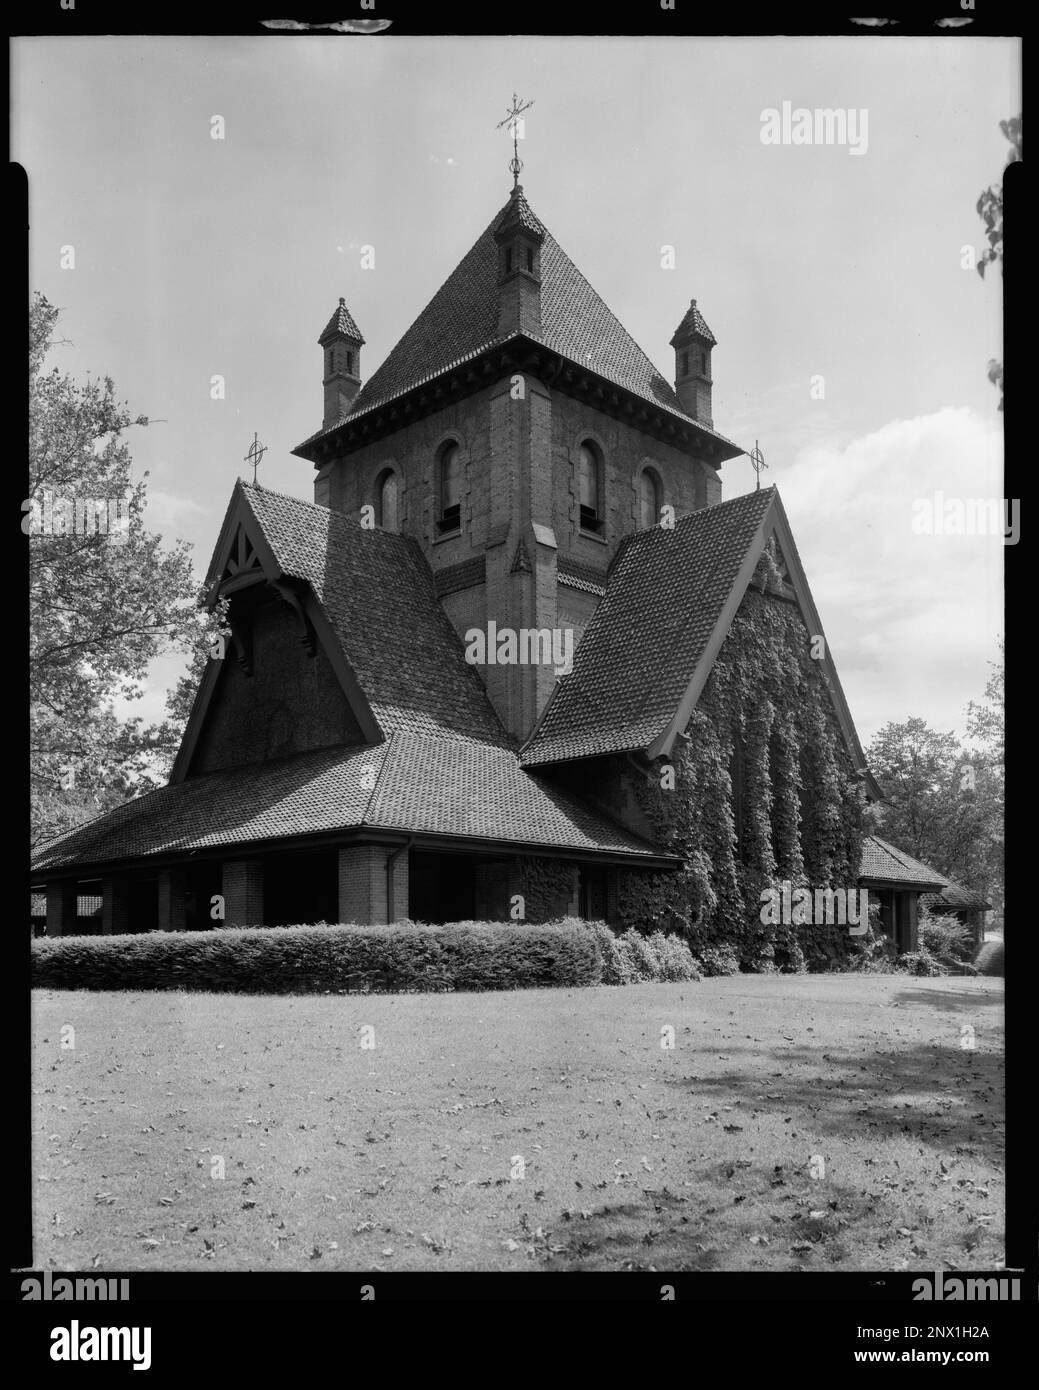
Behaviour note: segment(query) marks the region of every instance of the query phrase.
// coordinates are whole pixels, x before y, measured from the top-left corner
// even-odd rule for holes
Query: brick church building
[[[722,501],[721,470],[745,451],[714,428],[712,406],[715,339],[695,299],[676,318],[673,380],[661,376],[534,213],[520,185],[375,372],[364,378],[364,337],[342,299],[322,333],[323,424],[293,452],[314,466],[313,503],[238,481],[210,564],[210,597],[229,600],[227,653],[207,668],[168,784],[54,840],[36,856],[32,883],[46,892],[47,932],[206,928],[217,924],[547,918],[573,913],[723,940],[728,912],[751,924],[759,882],[865,883],[887,903],[887,926],[902,948],[915,944],[916,898],[945,880],[865,834],[860,809],[879,792],[868,770],[777,490],[770,488]],[[741,931],[740,957],[748,969],[796,948],[760,939],[752,925]],[[88,928],[78,907],[86,894],[100,905]]]

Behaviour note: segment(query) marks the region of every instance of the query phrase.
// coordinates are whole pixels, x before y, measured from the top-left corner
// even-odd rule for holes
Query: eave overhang
[[[396,431],[515,372],[528,372],[547,385],[588,403],[613,418],[629,423],[664,443],[686,451],[715,468],[747,452],[705,424],[666,405],[654,403],[526,335],[515,335],[483,348],[386,401],[347,415],[335,425],[305,440],[291,452],[319,468]]]

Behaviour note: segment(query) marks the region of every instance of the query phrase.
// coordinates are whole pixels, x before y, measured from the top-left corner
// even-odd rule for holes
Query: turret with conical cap
[[[360,350],[365,341],[345,302],[345,298],[340,297],[338,306],[318,340],[324,355],[324,405],[323,428],[327,429],[348,414],[361,386]]]

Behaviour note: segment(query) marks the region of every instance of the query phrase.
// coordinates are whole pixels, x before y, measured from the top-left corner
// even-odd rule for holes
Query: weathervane
[[[243,461],[252,462],[254,474],[253,480],[254,486],[257,481],[257,470],[263,455],[267,450],[267,447],[260,444],[257,433],[254,430],[254,440]]]
[[[534,100],[521,104],[514,91],[512,101],[512,107],[507,113],[505,119],[499,122],[496,128],[509,127],[513,136],[514,154],[509,166],[514,178],[514,188],[518,186],[520,172],[523,166],[522,162],[518,156],[518,141],[520,134],[520,128],[519,119],[522,113],[533,106]]]
[[[763,453],[760,449],[757,440],[755,440],[755,446],[748,456],[756,475],[756,490],[760,490],[760,477],[761,471],[767,467]]]

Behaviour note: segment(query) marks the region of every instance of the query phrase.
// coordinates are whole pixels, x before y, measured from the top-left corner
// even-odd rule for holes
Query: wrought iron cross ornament
[[[514,154],[509,166],[514,178],[514,188],[518,185],[520,172],[523,166],[518,156],[519,120],[522,113],[529,109],[535,104],[533,100],[520,104],[517,94],[513,92],[512,107],[507,113],[506,118],[498,123],[496,128],[509,127],[513,136]]]
[[[756,439],[753,451],[748,456],[756,475],[756,486],[755,490],[760,490],[760,477],[761,471],[767,467],[764,456],[758,445],[758,441]]]
[[[257,470],[263,455],[267,450],[267,446],[261,445],[258,439],[258,435],[254,431],[254,440],[248,452],[243,461],[252,462],[254,474],[253,481],[256,485],[257,477]]]

